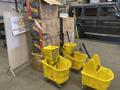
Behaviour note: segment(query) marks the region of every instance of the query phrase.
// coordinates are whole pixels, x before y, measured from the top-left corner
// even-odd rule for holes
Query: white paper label
[[[60,13],[60,17],[63,18],[68,18],[69,17],[68,13]]]
[[[25,24],[22,16],[14,16],[10,18],[12,29],[13,35],[16,35],[14,36],[21,34],[21,33],[25,33],[27,30],[25,28]]]

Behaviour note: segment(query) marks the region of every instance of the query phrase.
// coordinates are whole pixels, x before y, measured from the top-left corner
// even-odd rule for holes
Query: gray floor
[[[15,78],[8,76],[6,73],[8,69],[8,64],[7,53],[6,49],[0,47],[0,80],[0,90],[60,90],[52,84],[45,81],[43,76],[42,73],[36,71],[30,66],[21,71],[22,72],[17,73],[17,77]],[[110,86],[109,90],[120,90],[120,45],[118,45],[111,43],[104,42],[92,40],[82,40],[82,42],[84,42],[88,49],[88,50],[92,56],[94,53],[98,53],[100,55],[101,59],[102,65],[106,66],[112,69],[115,74],[115,78],[112,83],[111,88]],[[80,89],[81,85],[81,75],[78,73],[71,72],[70,75],[70,80],[64,86],[61,90],[82,90]]]

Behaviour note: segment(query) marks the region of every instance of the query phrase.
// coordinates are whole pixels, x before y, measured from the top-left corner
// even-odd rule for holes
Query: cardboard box
[[[41,19],[45,19],[58,18],[58,6],[56,5],[51,5],[44,3],[42,3],[41,6]]]
[[[59,38],[58,38],[59,37],[59,32],[60,32],[59,18],[54,18],[54,19],[44,19],[44,20],[42,20],[42,28],[43,28],[43,33],[47,33],[50,34],[50,37],[49,40],[47,40],[44,42],[44,46],[49,45],[49,44],[52,44],[52,45],[59,45]],[[51,38],[51,41],[50,41],[50,38]],[[52,42],[51,42],[52,41]]]
[[[52,40],[52,45],[56,45],[59,46],[60,44],[60,38],[58,33],[56,36],[51,36],[53,37]]]
[[[67,18],[63,20],[63,24],[64,32],[67,31],[74,31],[74,18],[70,17],[68,18]]]
[[[55,45],[59,46],[60,44],[60,42],[59,35],[53,35],[55,36],[51,36],[52,40],[52,41],[51,43],[50,38],[46,40],[44,40],[44,46],[51,45]]]
[[[76,41],[75,40],[75,32],[73,31],[68,31],[70,40],[72,42]],[[64,40],[65,44],[67,42],[69,42],[68,39],[68,37],[66,33],[64,35]]]
[[[41,61],[41,57],[39,55],[35,54],[33,54],[32,57],[32,67],[37,70],[41,72],[43,72],[43,66]]]
[[[55,18],[53,19],[42,19],[42,24],[43,32],[46,33],[51,33],[49,34],[53,36],[57,34],[58,34],[59,30],[60,31],[59,18]]]
[[[45,33],[49,33],[51,37],[52,41],[52,42],[51,44],[50,39],[45,41],[44,44],[44,46],[51,45],[49,44],[56,45],[60,45],[60,36],[59,38],[60,32],[60,23],[59,18],[56,18],[52,19],[46,19],[42,20],[42,25],[44,34]],[[64,32],[63,30],[64,34],[64,41],[67,42],[68,42],[68,38],[66,32],[67,31],[68,31],[70,38],[71,41],[74,42],[75,35],[74,32],[74,18],[67,18],[63,20],[63,28]]]
[[[64,41],[67,42],[68,42],[68,39],[66,31],[68,31],[69,36],[71,41],[74,42],[75,35],[74,31],[75,33],[74,29],[75,31],[74,26],[74,18],[69,17],[69,18],[64,19],[63,22],[64,36]]]
[[[41,60],[35,61],[33,59],[32,63],[32,67],[38,71],[43,72],[43,66],[41,62]]]

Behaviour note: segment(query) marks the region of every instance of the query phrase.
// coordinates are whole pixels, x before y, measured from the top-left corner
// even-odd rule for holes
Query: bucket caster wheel
[[[46,83],[47,82],[49,82],[51,81],[47,78],[45,78]]]
[[[84,86],[81,86],[81,90],[84,90]]]
[[[57,86],[60,90],[63,86],[61,85],[57,85]]]

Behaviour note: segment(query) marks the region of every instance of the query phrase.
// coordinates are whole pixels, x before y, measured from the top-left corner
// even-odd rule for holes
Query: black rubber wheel
[[[51,81],[47,78],[45,78],[46,83],[47,82],[49,82]]]
[[[57,87],[60,89],[64,86],[63,85],[59,85],[58,83]]]

